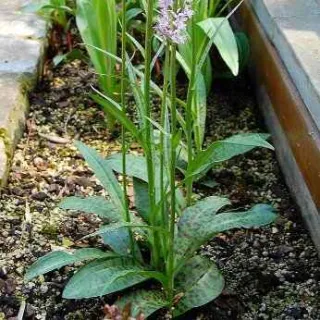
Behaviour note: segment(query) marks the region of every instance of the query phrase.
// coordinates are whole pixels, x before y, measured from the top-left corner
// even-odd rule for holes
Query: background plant
[[[64,48],[66,43],[68,53],[73,52],[73,37],[70,29],[75,12],[75,4],[73,0],[40,0],[38,1],[33,1],[27,4],[22,7],[23,12],[31,12],[36,13],[44,19],[48,24],[51,30],[49,40],[50,47],[53,52],[51,53],[55,58],[57,55],[57,61],[61,61],[61,56],[65,55]]]
[[[222,141],[218,141],[200,152],[187,163],[184,181],[179,181],[176,176],[177,164],[183,128],[179,126],[178,100],[176,96],[176,80],[177,46],[184,39],[185,23],[190,17],[190,8],[180,7],[176,1],[160,2],[160,14],[157,31],[165,46],[164,79],[162,92],[151,80],[154,59],[152,52],[154,2],[150,0],[146,2],[146,35],[144,51],[145,63],[143,73],[134,66],[126,51],[126,14],[122,15],[122,50],[121,58],[107,51],[104,52],[106,56],[121,64],[121,104],[102,92],[97,91],[95,98],[122,126],[122,153],[105,158],[100,155],[93,149],[80,142],[76,142],[77,147],[96,176],[109,195],[108,199],[101,197],[93,197],[83,198],[73,197],[63,200],[59,207],[66,210],[79,210],[99,216],[104,221],[97,231],[87,237],[100,236],[108,249],[89,248],[75,250],[71,252],[59,251],[52,252],[41,258],[31,266],[25,278],[31,279],[39,275],[75,262],[83,262],[84,266],[70,279],[63,292],[63,298],[75,299],[96,297],[116,292],[151,279],[153,285],[124,295],[117,303],[121,309],[130,302],[135,306],[133,317],[142,312],[147,317],[159,309],[166,307],[173,311],[173,316],[178,316],[193,308],[208,303],[220,294],[224,286],[224,280],[214,263],[197,254],[198,248],[221,232],[236,228],[247,228],[269,224],[277,217],[269,205],[259,204],[244,212],[236,212],[230,209],[230,201],[222,197],[211,196],[194,203],[188,199],[186,203],[181,186],[206,173],[214,164],[231,158],[236,155],[249,151],[258,146],[273,149],[266,140],[268,135],[254,134],[238,135]],[[129,117],[125,103],[125,86],[127,82],[131,89],[137,105],[137,124]],[[144,154],[139,156],[127,155],[126,131],[141,144]],[[151,95],[154,91],[162,97],[160,123],[152,117]],[[129,211],[126,189],[129,176],[133,181],[135,197],[135,211]],[[191,66],[195,70],[202,70],[202,57],[197,64]],[[115,172],[123,175],[123,185],[119,184]],[[162,24],[166,19],[167,10],[170,24]],[[122,1],[123,14],[126,10],[125,1]],[[184,24],[180,25],[175,18],[180,19]]]

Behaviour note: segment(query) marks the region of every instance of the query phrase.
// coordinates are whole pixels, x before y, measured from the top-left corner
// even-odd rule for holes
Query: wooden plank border
[[[319,129],[313,120],[296,87],[281,59],[276,49],[270,41],[249,2],[245,2],[239,10],[236,17],[241,27],[249,36],[251,48],[251,55],[250,72],[254,80],[257,90],[259,103],[271,132],[277,135],[283,134],[284,138],[274,137],[286,144],[287,152],[279,151],[278,156],[288,183],[294,181],[297,185],[289,185],[301,209],[315,242],[320,250],[320,216],[319,212],[320,206],[320,134]],[[283,159],[290,156],[294,159]],[[272,128],[272,126],[280,126],[280,128]],[[297,175],[293,178],[287,175]],[[303,190],[304,185],[308,190]]]

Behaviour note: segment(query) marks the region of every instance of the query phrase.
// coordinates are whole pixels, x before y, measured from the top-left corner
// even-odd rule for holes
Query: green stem
[[[173,147],[175,137],[177,133],[176,98],[176,45],[171,43],[171,57],[170,62],[171,84],[171,147],[170,180],[170,193],[171,197],[170,206],[170,229],[169,233],[168,254],[169,255],[168,260],[167,268],[168,282],[168,295],[169,301],[173,302],[174,288],[174,243],[175,231],[176,209],[175,175],[176,163],[176,148]]]
[[[151,73],[151,59],[153,31],[153,20],[154,0],[147,0],[147,19],[146,26],[145,49],[145,68],[144,87],[145,109],[147,118],[151,119],[151,105],[150,101],[151,97],[150,91]],[[152,226],[156,226],[157,221],[156,216],[155,187],[154,166],[152,145],[153,137],[153,132],[151,123],[146,119],[145,125],[146,139],[146,145],[148,146],[148,150],[145,150],[146,156],[148,176],[148,187],[150,206],[151,214],[150,218],[150,222]],[[151,256],[151,262],[153,266],[157,268],[160,262],[159,257],[159,236],[155,230],[151,232],[152,249]]]
[[[166,160],[166,154],[164,137],[164,133],[162,131],[160,134],[160,189],[162,202],[161,205],[161,217],[162,227],[167,226],[167,222],[166,209],[167,205],[166,196],[165,180]],[[167,99],[169,82],[170,74],[170,47],[167,43],[165,54],[165,59],[164,68],[163,75],[164,73],[163,91],[163,95],[161,107],[161,127],[165,129],[166,125],[166,115],[168,111],[167,106]],[[166,251],[166,244],[161,247]],[[166,252],[163,252],[163,256],[166,256]]]
[[[122,0],[122,40],[121,57],[122,61],[121,68],[121,98],[122,112],[126,114],[125,91],[125,87],[126,65],[126,0]],[[121,129],[122,151],[122,159],[123,181],[124,209],[124,217],[126,222],[131,222],[129,210],[129,206],[127,194],[127,185],[126,162],[126,153],[127,149],[126,136],[126,131],[124,126],[122,125]],[[134,239],[133,235],[132,230],[129,230],[130,238],[130,249],[133,256],[135,256],[134,243]]]
[[[191,35],[192,57],[192,61],[190,79],[189,83],[187,96],[186,115],[187,148],[188,156],[188,165],[192,164],[193,158],[193,152],[192,129],[192,121],[193,123],[192,114],[192,108],[193,100],[195,97],[195,84],[196,68],[196,64],[197,60],[196,55],[195,40],[196,42],[195,25],[196,21],[193,15],[191,23]],[[193,182],[193,178],[188,178],[186,181],[186,188],[187,194],[186,196],[187,206],[191,205],[192,198]],[[195,10],[195,6],[193,4],[193,10]]]

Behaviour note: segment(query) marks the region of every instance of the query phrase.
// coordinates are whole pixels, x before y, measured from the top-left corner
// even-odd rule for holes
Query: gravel
[[[97,228],[99,220],[93,216],[69,214],[57,209],[56,205],[63,197],[71,195],[105,195],[104,191],[85,164],[81,156],[69,141],[80,139],[105,155],[120,151],[120,141],[113,139],[106,128],[103,114],[89,98],[90,85],[96,83],[96,79],[83,63],[75,61],[48,73],[30,98],[31,106],[26,131],[15,152],[8,186],[0,196],[0,319],[14,319],[18,314],[22,301],[26,300],[25,319],[99,319],[103,317],[103,305],[108,301],[104,298],[75,301],[62,300],[61,293],[66,282],[75,269],[71,266],[25,283],[23,277],[26,268],[39,257],[55,248],[101,245],[93,239],[82,241],[82,237]],[[184,316],[183,319],[320,319],[320,265],[316,250],[302,221],[300,214],[285,185],[274,154],[268,150],[258,149],[220,166],[208,175],[208,179],[219,183],[212,188],[196,186],[201,195],[215,194],[229,196],[235,208],[247,208],[256,203],[271,203],[277,208],[280,217],[272,226],[248,231],[238,230],[219,235],[201,250],[202,254],[217,262],[226,279],[226,287],[221,297],[208,305]],[[242,132],[266,131],[256,110],[252,92],[244,79],[218,82],[215,86],[208,111],[208,142]],[[138,152],[137,146],[133,145],[132,152]]]

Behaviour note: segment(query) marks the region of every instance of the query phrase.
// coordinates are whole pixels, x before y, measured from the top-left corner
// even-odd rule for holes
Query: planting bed
[[[107,155],[120,150],[120,142],[116,136],[112,138],[105,127],[103,114],[88,97],[91,84],[96,84],[93,72],[80,62],[73,62],[53,71],[49,71],[30,98],[31,106],[26,131],[15,152],[8,186],[1,195],[0,206],[0,319],[11,319],[24,312],[24,319],[103,319],[103,303],[110,303],[117,299],[116,293],[110,299],[62,300],[61,293],[65,283],[74,271],[74,267],[67,267],[39,278],[29,283],[23,283],[23,275],[28,265],[47,252],[58,247],[85,247],[96,243],[94,239],[84,241],[79,239],[98,228],[99,221],[92,216],[66,213],[56,208],[56,204],[65,196],[103,194],[104,192],[70,141],[77,138]],[[212,303],[187,315],[182,319],[320,319],[320,265],[316,250],[301,219],[300,214],[285,185],[274,154],[267,150],[257,149],[244,156],[239,157],[214,170],[208,177],[210,181],[215,181],[219,184],[212,188],[197,185],[199,195],[210,194],[225,195],[231,199],[235,208],[244,208],[260,202],[273,204],[279,212],[279,218],[275,224],[265,228],[248,231],[240,230],[220,235],[202,249],[202,253],[217,262],[226,279],[226,286],[222,295]],[[246,79],[217,82],[212,90],[208,110],[207,140],[220,139],[241,132],[265,132],[265,128],[257,111],[251,90]],[[138,146],[132,144],[132,152],[139,152]],[[165,315],[160,315],[157,319],[163,319]],[[129,196],[133,196],[130,188]]]

